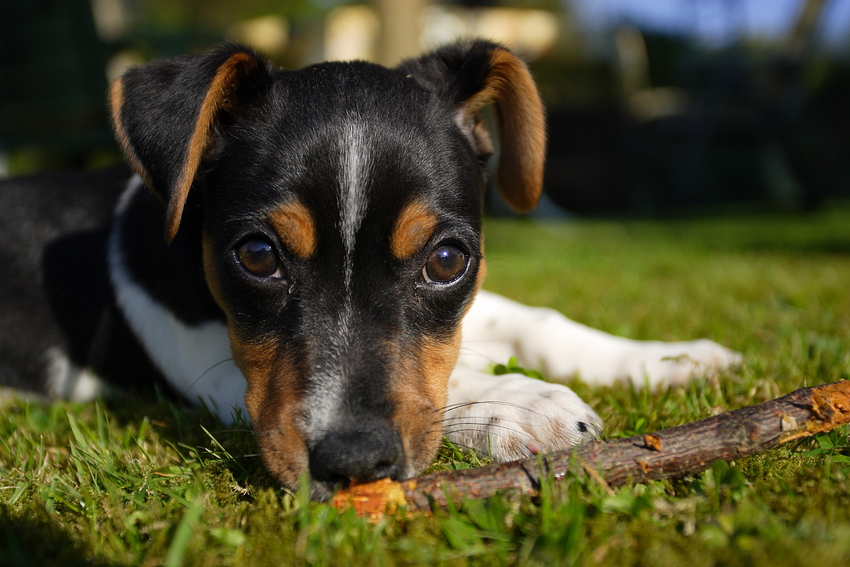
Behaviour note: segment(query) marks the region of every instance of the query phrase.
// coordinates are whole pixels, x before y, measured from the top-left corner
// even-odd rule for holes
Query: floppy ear
[[[487,104],[494,104],[497,115],[501,148],[496,178],[500,192],[509,205],[519,212],[527,212],[535,207],[541,194],[546,141],[544,109],[537,89],[530,72],[525,64],[505,47],[483,40],[476,40],[447,46],[421,58],[403,63],[399,68],[410,75],[426,88],[448,99],[458,109],[457,120],[463,132],[481,155],[492,153],[489,139],[478,115],[478,111]]]
[[[170,242],[177,233],[188,194],[202,160],[212,147],[225,115],[234,112],[242,104],[266,91],[271,83],[270,65],[251,50],[237,45],[228,45],[201,56],[161,60],[130,70],[111,85],[110,100],[114,130],[127,158],[146,183],[167,205],[165,239]]]

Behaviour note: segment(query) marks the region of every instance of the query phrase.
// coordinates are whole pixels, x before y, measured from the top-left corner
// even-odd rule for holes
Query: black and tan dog
[[[534,208],[540,194],[545,142],[543,109],[529,71],[509,50],[483,40],[454,44],[392,70],[362,62],[320,64],[296,71],[277,70],[249,49],[231,44],[202,56],[163,60],[127,72],[110,91],[115,132],[135,173],[120,171],[20,179],[4,183],[0,192],[0,376],[6,385],[87,400],[111,387],[163,380],[185,397],[206,402],[226,420],[243,407],[253,423],[264,463],[283,485],[294,488],[301,473],[310,472],[313,497],[324,498],[340,483],[412,476],[430,463],[443,435],[503,460],[576,444],[597,434],[602,425],[595,413],[566,387],[516,375],[492,376],[481,370],[512,355],[559,378],[579,374],[589,381],[630,377],[675,383],[698,371],[735,364],[737,355],[713,343],[637,343],[582,327],[551,311],[529,308],[483,292],[472,302],[485,274],[480,215],[491,142],[477,112],[488,103],[496,106],[501,144],[497,178],[503,197],[519,212]]]

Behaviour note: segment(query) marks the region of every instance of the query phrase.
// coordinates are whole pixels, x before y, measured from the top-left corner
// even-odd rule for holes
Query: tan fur
[[[412,352],[408,349],[395,348],[393,359],[397,362],[392,385],[392,396],[397,410],[392,420],[400,435],[409,467],[417,472],[429,464],[438,448],[442,438],[442,415],[447,402],[447,387],[449,378],[459,351],[460,343],[459,329],[447,339],[436,339],[424,337],[417,348]]]
[[[295,420],[300,399],[298,380],[301,372],[292,361],[295,357],[290,355],[273,339],[260,341],[243,338],[236,330],[236,326],[229,322],[229,337],[234,360],[247,382],[245,400],[266,468],[287,486],[297,486],[299,476],[308,470],[308,458],[306,444]],[[225,301],[215,269],[211,236],[205,231],[202,238],[204,269],[207,283],[214,298],[230,320],[230,311]]]
[[[315,253],[317,242],[316,229],[312,214],[303,204],[297,201],[293,201],[272,212],[269,217],[279,237],[289,250],[301,258],[306,259]]]
[[[474,122],[472,128],[472,137],[476,148],[480,156],[490,158],[494,152],[493,142],[487,127],[486,121],[477,113],[475,113],[473,118]]]
[[[459,353],[461,336],[460,326],[446,339],[442,340],[431,338],[424,338],[417,357],[424,376],[424,389],[428,398],[435,401],[437,407],[444,408],[447,398],[447,386],[449,377],[455,365]]]
[[[424,203],[415,199],[404,207],[395,224],[390,243],[392,253],[400,260],[407,260],[424,247],[432,236],[437,224],[437,218]]]
[[[205,279],[214,299],[219,306],[227,314],[228,310],[216,271],[212,241],[211,237],[205,230],[202,235],[202,242],[203,264]]]
[[[123,150],[132,168],[137,172],[148,187],[152,187],[149,176],[135,152],[124,127],[121,117],[121,110],[124,104],[123,87],[123,81],[120,77],[112,83],[109,93],[109,100],[114,131]]]
[[[303,373],[293,362],[294,357],[288,355],[275,341],[259,342],[244,340],[231,330],[230,337],[234,360],[247,380],[246,403],[263,460],[267,469],[286,486],[297,486],[300,475],[308,472],[308,455],[306,443],[296,421],[301,400],[297,378]]]
[[[176,185],[171,193],[167,209],[166,239],[169,243],[177,233],[187,197],[204,153],[210,143],[215,119],[218,112],[229,104],[229,97],[240,75],[257,64],[256,60],[247,53],[236,53],[220,66],[202,103],[194,131],[189,141],[186,160]]]
[[[165,237],[167,242],[171,242],[176,234],[179,227],[185,202],[203,156],[211,140],[214,124],[218,111],[229,106],[229,99],[238,80],[244,73],[257,65],[257,61],[248,53],[236,53],[220,66],[211,83],[200,109],[193,133],[189,140],[186,159],[175,187],[171,188],[168,198]],[[133,169],[140,175],[147,186],[159,190],[154,192],[159,195],[164,195],[168,188],[155,188],[143,165],[134,150],[121,120],[121,111],[124,104],[123,87],[123,79],[119,78],[112,83],[109,96],[113,126],[119,142]]]
[[[396,405],[399,409],[394,417],[394,421],[400,433],[405,452],[415,469],[420,470],[429,464],[442,439],[442,419],[448,397],[448,382],[459,355],[461,340],[461,327],[459,326],[446,338],[424,337],[415,352],[396,353],[395,359],[399,361],[397,375],[393,388]],[[482,257],[477,275],[476,292],[480,287],[486,273],[486,265]],[[472,304],[470,300],[464,310],[464,317]],[[427,406],[422,400],[428,400]]]
[[[486,104],[495,103],[499,125],[501,150],[497,172],[497,180],[500,191],[511,207],[520,212],[530,211],[536,205],[542,191],[546,139],[544,110],[534,81],[526,65],[510,52],[504,49],[495,49],[491,55],[491,70],[484,89],[469,99],[462,110],[471,121],[471,116]],[[476,138],[480,138],[480,132],[476,132]]]

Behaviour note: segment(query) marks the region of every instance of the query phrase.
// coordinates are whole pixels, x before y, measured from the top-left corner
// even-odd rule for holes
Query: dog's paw
[[[741,354],[706,339],[692,341],[664,343],[665,342],[643,342],[620,357],[620,376],[631,379],[640,386],[646,380],[653,386],[659,384],[674,385],[683,384],[695,377],[708,376],[740,366],[743,361]]]
[[[571,390],[565,386],[546,382],[518,374],[495,376],[465,369],[456,369],[450,382],[450,405],[444,417],[444,433],[451,442],[463,447],[471,448],[497,462],[515,460],[533,455],[567,448],[597,438],[602,428],[602,421],[594,411]]]

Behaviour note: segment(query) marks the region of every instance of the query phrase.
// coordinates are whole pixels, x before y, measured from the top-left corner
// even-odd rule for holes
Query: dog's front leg
[[[707,339],[682,342],[638,341],[614,336],[572,321],[552,309],[529,307],[492,293],[480,292],[463,322],[463,342],[459,364],[481,370],[494,363],[504,363],[514,355],[521,365],[540,370],[548,378],[556,380],[578,376],[591,383],[609,384],[618,379],[631,379],[641,386],[646,379],[651,386],[660,383],[675,384],[685,382],[693,376],[727,369],[741,363],[741,355]]]
[[[497,462],[519,459],[535,454],[565,449],[598,437],[603,423],[594,410],[567,387],[518,374],[493,375],[459,366],[454,369],[449,382],[449,403],[442,417],[444,435],[452,442],[460,446],[473,449]]]

